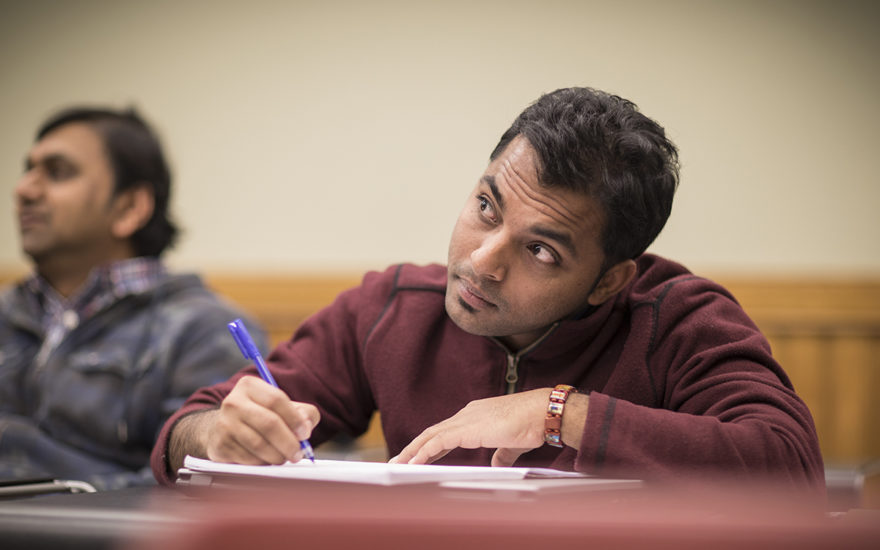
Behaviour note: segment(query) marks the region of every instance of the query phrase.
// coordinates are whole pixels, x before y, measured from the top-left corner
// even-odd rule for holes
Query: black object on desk
[[[159,512],[188,497],[177,491],[154,486],[150,487],[137,487],[115,491],[71,494],[56,494],[10,500],[0,500],[0,547],[4,550],[31,549],[91,549],[118,548],[129,540],[149,533],[154,534],[162,529],[180,525],[183,519]]]

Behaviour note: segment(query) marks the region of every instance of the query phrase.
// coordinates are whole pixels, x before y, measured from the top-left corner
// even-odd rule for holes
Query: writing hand
[[[240,379],[222,402],[220,409],[211,415],[211,425],[206,427],[207,437],[205,447],[207,458],[215,461],[245,464],[280,464],[288,460],[295,462],[304,457],[299,442],[308,438],[320,418],[319,412],[313,405],[291,401],[283,391],[253,376],[246,376]]]
[[[511,466],[522,453],[541,446],[544,442],[544,419],[551,389],[547,388],[473,401],[451,417],[426,429],[401,451],[391,462],[418,464],[432,463],[456,448],[497,448],[491,462],[492,466]]]

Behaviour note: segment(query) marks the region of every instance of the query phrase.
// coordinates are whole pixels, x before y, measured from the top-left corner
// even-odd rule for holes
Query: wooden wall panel
[[[857,464],[880,458],[880,279],[765,277],[738,278],[714,276],[733,293],[769,339],[775,355],[788,373],[796,389],[810,408],[815,420],[824,456],[829,464]],[[273,345],[288,338],[305,318],[331,302],[341,291],[359,284],[361,274],[332,273],[311,275],[296,274],[265,276],[212,274],[206,277],[208,285],[249,311],[262,322],[269,332]],[[381,428],[376,420],[364,444],[370,447],[381,445]],[[0,273],[0,283],[11,281],[16,274]]]
[[[880,407],[875,395],[878,366],[877,344],[864,337],[845,335],[830,339],[829,344],[831,357],[826,378],[829,390],[831,403],[829,410],[833,419],[832,431],[824,434],[830,449],[834,449],[840,460],[854,461],[870,456],[880,456],[880,439],[871,436],[872,429],[880,429],[876,422],[880,419]]]
[[[859,464],[880,456],[880,397],[880,360],[880,281],[845,279],[824,280],[769,278],[742,279],[714,277],[733,293],[767,336],[777,358],[789,374],[796,389],[810,408],[816,423],[824,456],[830,464]],[[210,283],[219,291],[250,310],[265,323],[275,343],[289,337],[296,325],[317,309],[331,302],[340,291],[358,284],[359,276],[333,274],[326,276],[254,278],[226,277],[210,277]],[[380,426],[375,422],[365,442],[369,446],[381,444]]]
[[[876,399],[880,388],[880,363],[877,336],[830,335],[784,336],[769,334],[774,354],[787,371],[796,390],[808,405],[814,417],[824,455],[830,463],[857,464],[874,457],[880,457],[880,402]]]
[[[826,425],[826,420],[830,418],[830,404],[825,391],[827,369],[822,367],[823,343],[815,338],[799,337],[776,337],[769,335],[770,343],[776,358],[785,369],[791,379],[796,391],[808,405],[814,418],[821,442],[825,433],[830,431],[830,427]]]
[[[733,293],[770,341],[774,354],[791,378],[795,388],[810,408],[815,421],[824,457],[829,464],[858,465],[880,457],[880,324],[880,280],[845,278],[832,279],[776,278],[729,279],[715,277]]]

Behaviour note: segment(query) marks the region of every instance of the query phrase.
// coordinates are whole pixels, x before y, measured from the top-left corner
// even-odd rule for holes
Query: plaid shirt
[[[80,322],[88,320],[92,315],[126,295],[140,293],[154,287],[166,272],[164,266],[157,258],[138,257],[119,261],[92,269],[83,287],[67,299],[61,295],[41,275],[35,274],[23,283],[24,289],[29,292],[34,303],[43,313],[41,324],[46,336],[35,360],[35,365],[41,365],[69,332],[78,326]]]

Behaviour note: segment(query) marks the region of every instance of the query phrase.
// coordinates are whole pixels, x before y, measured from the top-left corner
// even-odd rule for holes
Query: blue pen
[[[257,347],[248,332],[242,320],[237,318],[236,320],[227,324],[229,330],[245,358],[254,361],[262,379],[273,386],[277,388],[277,384],[267,367]],[[304,440],[299,442],[305,456],[314,463],[315,459],[314,452],[308,440]]]

